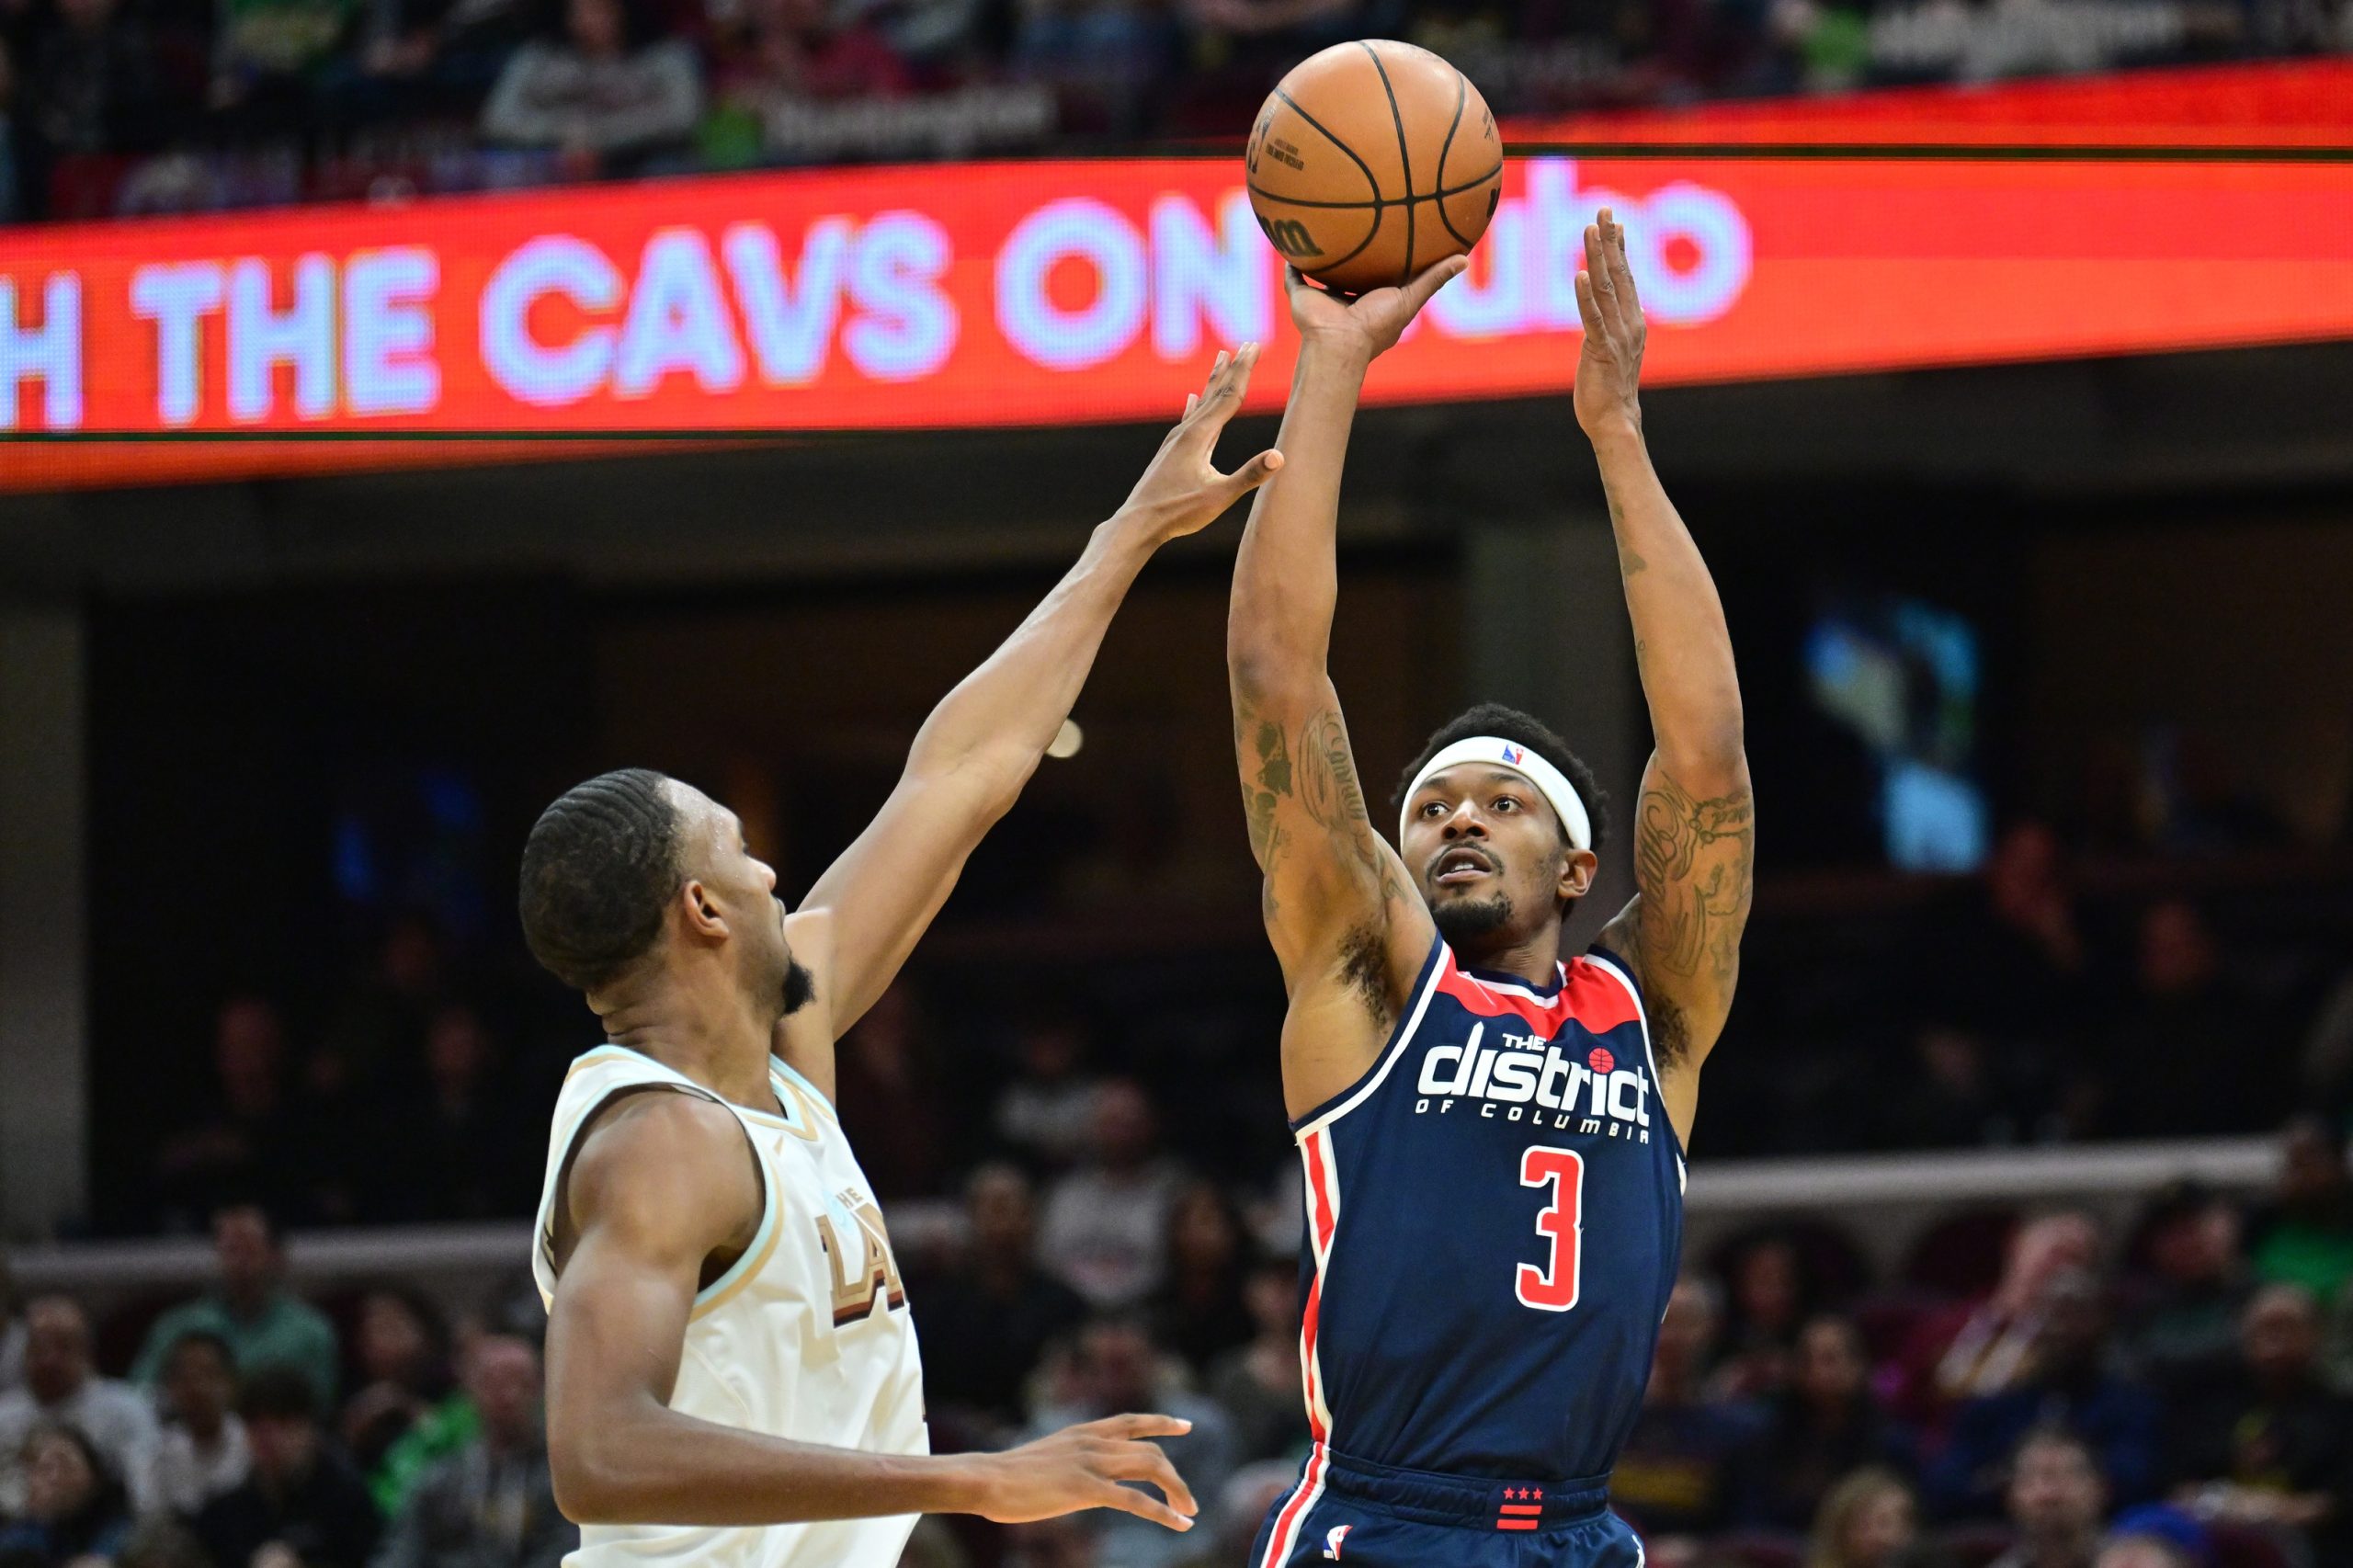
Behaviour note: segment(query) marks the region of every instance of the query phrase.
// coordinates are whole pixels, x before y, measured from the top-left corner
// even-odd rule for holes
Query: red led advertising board
[[[1291,353],[1276,256],[1252,222],[1236,159],[1029,162],[753,176],[223,218],[23,229],[0,233],[0,415],[14,431],[136,435],[141,442],[0,448],[0,485],[22,488],[469,460],[517,453],[457,440],[377,442],[365,437],[476,433],[549,437],[1044,425],[1172,418],[1217,348],[1255,338],[1269,345],[1251,403],[1279,405]],[[1648,382],[1665,385],[2353,337],[2353,165],[2325,162],[1643,157],[1599,160],[1549,154],[1513,158],[1498,214],[1472,265],[1374,372],[1368,397],[1388,403],[1492,398],[1563,390],[1577,350],[1573,280],[1581,226],[1606,202],[1624,216],[1652,330]],[[188,439],[289,433],[361,438],[318,442]]]

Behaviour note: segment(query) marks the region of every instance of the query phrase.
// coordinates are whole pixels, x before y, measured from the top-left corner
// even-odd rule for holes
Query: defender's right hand
[[[1012,1450],[983,1457],[983,1491],[973,1511],[998,1523],[1024,1523],[1097,1507],[1119,1508],[1179,1531],[1190,1528],[1199,1506],[1163,1450],[1145,1438],[1180,1436],[1190,1430],[1190,1422],[1158,1415],[1123,1415],[1070,1427]],[[1137,1481],[1156,1487],[1166,1502],[1128,1484]]]

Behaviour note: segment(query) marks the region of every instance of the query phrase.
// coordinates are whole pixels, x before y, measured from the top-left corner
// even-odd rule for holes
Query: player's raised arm
[[[1743,710],[1730,636],[1713,579],[1653,467],[1643,438],[1638,392],[1645,329],[1621,230],[1607,208],[1585,233],[1586,266],[1575,278],[1585,331],[1574,392],[1575,415],[1594,447],[1604,483],[1654,739],[1633,822],[1637,896],[1601,937],[1633,964],[1644,988],[1665,1096],[1679,1134],[1688,1135],[1696,1103],[1697,1071],[1722,1029],[1733,998],[1753,883],[1753,800],[1745,749]]]
[[[900,781],[876,818],[812,889],[800,913],[824,920],[810,960],[835,1037],[846,1030],[881,994],[950,891],[966,859],[988,829],[1010,809],[1076,699],[1114,614],[1146,561],[1162,544],[1206,527],[1281,465],[1278,452],[1262,452],[1228,475],[1211,464],[1215,440],[1241,403],[1258,351],[1247,344],[1237,354],[1220,354],[1203,392],[1193,395],[1124,505],[1095,531],[1077,563],[1005,642],[941,701],[918,732]],[[827,1065],[801,1063],[820,1083],[831,1088]]]
[[[1336,528],[1342,473],[1358,394],[1371,360],[1394,344],[1423,304],[1463,266],[1458,258],[1437,265],[1404,288],[1385,288],[1346,301],[1289,272],[1286,282],[1302,345],[1279,441],[1287,457],[1282,476],[1261,489],[1243,540],[1232,587],[1227,649],[1238,764],[1252,851],[1265,877],[1264,916],[1293,1002],[1284,1056],[1286,1094],[1296,1115],[1353,1082],[1377,1047],[1427,949],[1434,929],[1394,851],[1371,822],[1326,661],[1336,596]],[[1369,1014],[1370,1028],[1299,1026],[1328,990],[1333,1003]]]
[[[1188,1424],[1161,1415],[1125,1415],[1074,1427],[1008,1453],[939,1457],[871,1453],[799,1443],[699,1419],[669,1409],[694,1302],[707,1263],[750,1244],[763,1203],[762,1177],[735,1116],[713,1101],[653,1090],[621,1100],[582,1139],[559,1203],[568,1254],[561,1256],[548,1338],[550,1460],[554,1492],[566,1517],[586,1525],[756,1526],[929,1512],[972,1512],[1011,1523],[1097,1507],[1118,1507],[1178,1529],[1188,1528],[1195,1502],[1163,1452],[1146,1438],[1181,1434]],[[1159,1489],[1159,1497],[1123,1483],[1142,1482]]]

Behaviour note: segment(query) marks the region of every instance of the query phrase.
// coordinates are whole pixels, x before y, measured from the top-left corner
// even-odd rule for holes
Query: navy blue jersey
[[[1311,1253],[1303,1270],[1302,1358],[1311,1423],[1319,1448],[1369,1464],[1456,1476],[1548,1480],[1607,1477],[1637,1417],[1681,1249],[1683,1160],[1657,1087],[1641,994],[1626,965],[1602,949],[1563,965],[1552,988],[1464,969],[1438,939],[1392,1038],[1362,1080],[1293,1124],[1305,1168]]]

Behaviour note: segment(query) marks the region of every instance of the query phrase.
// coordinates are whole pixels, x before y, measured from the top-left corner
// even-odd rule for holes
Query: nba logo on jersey
[[[1327,1531],[1327,1544],[1323,1554],[1326,1560],[1340,1561],[1345,1539],[1352,1528],[1351,1525],[1343,1524],[1334,1527]]]

